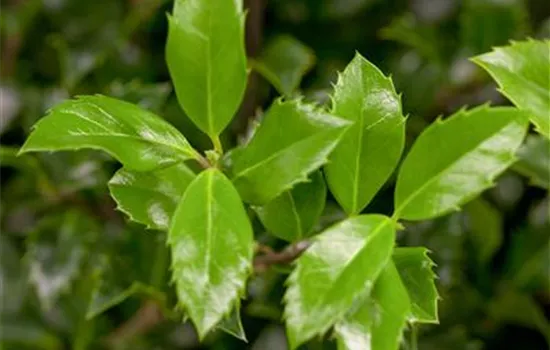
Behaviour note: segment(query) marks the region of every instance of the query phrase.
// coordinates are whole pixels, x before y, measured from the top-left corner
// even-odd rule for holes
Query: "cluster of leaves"
[[[176,1],[169,23],[166,58],[179,104],[193,124],[208,136],[214,149],[201,153],[191,146],[205,144],[186,139],[175,127],[140,106],[101,95],[84,96],[57,104],[36,126],[23,147],[22,152],[94,148],[106,151],[124,165],[109,181],[109,189],[120,210],[156,233],[140,232],[140,225],[110,234],[79,210],[70,210],[54,220],[44,220],[27,239],[28,277],[47,311],[57,304],[87,305],[85,318],[73,313],[80,322],[56,327],[74,335],[73,348],[85,348],[92,340],[95,329],[110,328],[100,314],[138,292],[162,307],[166,316],[178,321],[184,315],[193,322],[201,340],[216,327],[242,338],[244,334],[240,322],[241,298],[245,296],[265,309],[263,292],[254,291],[255,282],[271,285],[279,275],[255,276],[245,288],[253,269],[259,270],[253,255],[276,237],[305,252],[297,259],[286,282],[284,315],[290,347],[295,347],[330,329],[341,349],[397,349],[405,329],[419,323],[438,323],[437,297],[431,261],[421,243],[398,235],[405,223],[405,237],[416,230],[418,238],[440,225],[466,218],[481,267],[488,262],[500,245],[501,222],[492,205],[481,199],[468,203],[464,213],[444,217],[492,186],[495,178],[511,166],[531,178],[535,185],[548,187],[548,170],[539,160],[548,158],[548,68],[549,41],[518,42],[473,59],[496,79],[502,91],[518,108],[483,106],[458,112],[427,127],[415,141],[397,172],[392,215],[372,214],[371,206],[400,163],[405,145],[405,118],[392,82],[358,53],[342,72],[330,96],[331,105],[317,105],[295,96],[302,76],[313,66],[312,51],[290,37],[278,37],[250,65],[287,97],[275,100],[239,146],[225,153],[219,136],[237,112],[247,84],[243,4],[219,0],[209,1]],[[546,335],[549,326],[535,303],[518,293],[501,293],[490,309],[495,318],[537,326]],[[530,253],[521,245],[507,257],[508,276],[527,284],[533,283],[533,269],[519,268]],[[12,163],[33,179],[43,165],[30,155],[15,156],[17,149],[2,148],[2,164]],[[66,201],[76,208],[83,205],[77,198],[68,198],[45,178],[36,177],[36,187],[54,201]],[[58,340],[49,334],[36,333],[44,348],[59,348]],[[532,314],[523,319],[501,307],[506,304],[520,305]],[[529,118],[543,136],[530,135],[522,146]],[[530,262],[543,267],[547,250],[542,248]],[[13,274],[13,285],[24,289],[25,273]],[[63,289],[82,290],[65,300],[57,298]],[[6,240],[6,256],[17,255],[17,249]],[[16,334],[20,324],[14,324],[2,333]],[[174,289],[167,281],[169,261]],[[332,196],[340,208],[325,203]],[[91,176],[99,183],[109,175]],[[416,227],[412,221],[423,221],[427,227]],[[152,254],[151,264],[139,259]],[[395,247],[396,237],[407,247]],[[426,241],[436,256],[441,252]],[[289,55],[278,61],[278,51]],[[79,182],[77,189],[93,187]],[[54,180],[67,177],[63,170]],[[83,269],[91,272],[86,276],[78,276]],[[436,272],[444,279],[445,270]]]

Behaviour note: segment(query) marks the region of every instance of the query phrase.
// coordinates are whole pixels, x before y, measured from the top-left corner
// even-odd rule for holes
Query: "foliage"
[[[264,7],[249,1],[249,26],[259,21],[257,10],[276,23],[264,33],[270,38],[261,52],[252,38],[260,28],[247,29],[243,1],[148,0],[141,2],[14,2],[6,6],[7,20],[2,22],[3,55],[2,116],[2,203],[0,246],[0,344],[6,348],[52,349],[123,348],[186,348],[241,349],[247,340],[253,349],[339,349],[544,348],[550,345],[547,278],[550,223],[548,213],[550,76],[549,39],[525,39],[530,30],[528,5],[521,0],[503,3],[466,1],[457,9],[441,7],[437,16],[417,2],[406,12],[395,15],[387,3],[372,1],[276,1]],[[485,101],[503,102],[482,70],[486,70],[514,106],[493,107]],[[362,37],[364,23],[386,41]],[[55,31],[43,40],[43,26]],[[333,30],[336,23],[344,23],[344,31]],[[169,74],[175,93],[164,82]],[[279,32],[288,27],[294,36]]]

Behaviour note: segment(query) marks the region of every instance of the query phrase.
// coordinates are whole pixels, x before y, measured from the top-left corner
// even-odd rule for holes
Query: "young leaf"
[[[195,325],[201,339],[229,313],[244,291],[245,283],[250,270],[253,253],[253,234],[250,222],[237,192],[230,182],[219,170],[212,168],[200,173],[188,187],[180,201],[171,222],[168,240],[172,253],[172,261],[173,277],[179,302]]]
[[[473,61],[487,71],[499,85],[501,93],[521,109],[530,112],[531,121],[535,125],[538,132],[550,139],[550,63],[550,40],[540,41],[529,40],[522,42],[514,42],[508,46],[496,48],[491,52],[472,58]]]
[[[398,176],[395,195],[396,216],[410,220],[420,220],[443,215],[459,208],[459,206],[493,185],[493,180],[515,161],[515,153],[522,141],[526,132],[526,114],[514,108],[501,107],[493,108],[483,106],[468,111],[462,110],[443,121],[439,119],[426,129],[418,138],[401,166]]]
[[[287,281],[288,287],[284,297],[285,303],[284,316],[286,323],[290,346],[293,349],[317,334],[321,334],[343,317],[358,297],[373,286],[374,282],[390,258],[394,243],[395,231],[393,222],[387,217],[380,215],[365,215],[350,218],[329,228],[319,235],[309,249],[298,259],[294,270]]]
[[[503,224],[500,212],[489,203],[481,198],[479,198],[465,205],[465,210],[467,214],[469,227],[469,237],[477,254],[477,262],[481,264],[487,264],[491,258],[502,244],[503,236]]]
[[[169,18],[169,29],[166,48],[166,60],[175,88],[177,98],[184,111],[199,128],[211,137],[217,137],[228,124],[239,106],[244,93],[247,79],[246,60],[244,45],[244,18],[242,0],[175,0],[173,14]]]
[[[376,281],[372,293],[363,300],[359,308],[335,326],[339,350],[362,350],[366,349],[377,350],[398,350],[402,335],[411,306],[405,287],[394,264],[388,263]]]
[[[311,49],[292,37],[287,35],[282,35],[270,41],[262,53],[260,58],[256,61],[251,62],[253,68],[265,78],[282,94],[289,97],[298,88],[303,77],[313,66],[315,62],[315,54]]]
[[[529,178],[531,184],[537,186],[548,189],[550,188],[550,140],[538,135],[528,135],[524,144],[519,149],[517,153],[518,161],[514,164],[512,168],[519,173]]]
[[[140,172],[128,170],[123,168],[118,171],[109,182],[108,186],[112,196],[118,205],[118,209],[128,215],[131,220],[144,224],[149,228],[168,231],[169,225],[169,221],[172,216],[179,201],[185,190],[194,178],[195,174],[183,163],[179,163],[168,167],[148,172]]]
[[[408,322],[429,323],[438,323],[437,301],[439,297],[434,281],[436,277],[431,268],[435,265],[428,256],[428,252],[427,248],[417,247],[408,248],[396,248],[393,253],[393,261],[406,288],[411,302],[411,309],[408,318]]]
[[[76,99],[66,101],[56,106],[49,111],[48,115],[39,121],[23,146],[20,152],[66,150],[86,148],[101,149],[118,159],[126,168],[139,171],[146,171],[162,166],[196,157],[197,153],[174,127],[157,116],[133,104],[101,95],[83,96]]]
[[[284,192],[266,205],[261,207],[256,207],[255,210],[262,223],[268,231],[278,237],[287,241],[296,241],[308,236],[314,226],[320,217],[324,208],[326,199],[326,188],[321,171],[316,171],[310,177],[310,182],[300,183],[291,190]]]
[[[249,143],[243,148],[234,153],[232,181],[245,201],[257,205],[264,205],[297,183],[306,181],[309,173],[318,168],[327,161],[327,157],[336,145],[349,123],[341,118],[334,117],[316,110],[310,105],[304,104],[297,100],[283,101],[278,99],[267,112],[262,123]]]
[[[354,122],[344,135],[331,155],[325,169],[327,182],[331,191],[339,203],[348,214],[357,214],[367,205],[391,174],[399,160],[403,149],[405,132],[404,119],[402,115],[400,98],[396,93],[391,80],[383,75],[377,68],[361,56],[357,54],[339,78],[333,96],[333,114]]]

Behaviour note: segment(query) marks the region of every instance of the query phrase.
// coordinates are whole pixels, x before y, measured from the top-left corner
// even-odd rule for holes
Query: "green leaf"
[[[237,304],[230,314],[217,325],[217,327],[224,332],[233,336],[236,338],[241,340],[245,342],[248,342],[242,323],[240,313],[240,302],[237,302]]]
[[[516,171],[530,179],[530,183],[533,185],[548,189],[550,188],[550,141],[542,136],[534,135],[528,135],[524,144],[519,149],[517,153],[518,161],[511,167]]]
[[[362,350],[366,349],[379,350],[398,350],[402,339],[402,335],[411,306],[405,287],[394,264],[389,262],[383,270],[374,285],[371,295],[366,297],[361,303],[358,309],[352,312],[341,322],[335,326],[339,350]]]
[[[100,95],[93,96],[82,96],[76,99],[66,101],[52,108],[47,115],[36,124],[33,130],[20,152],[70,150],[85,148],[100,149],[115,157],[129,169],[141,171],[149,170],[162,166],[196,157],[196,151],[192,149],[186,139],[172,126],[157,116],[130,103]]]
[[[438,119],[419,136],[401,166],[398,176],[395,195],[396,216],[410,220],[421,220],[446,214],[454,210],[458,210],[459,206],[493,185],[493,180],[515,161],[515,153],[522,141],[526,132],[526,115],[519,110],[505,107],[495,108],[482,106],[468,111],[462,110],[445,120]]]
[[[169,17],[169,29],[166,48],[166,59],[178,100],[184,111],[197,126],[211,137],[217,137],[229,123],[239,106],[245,90],[247,78],[245,49],[244,44],[244,22],[245,18],[242,8],[242,0],[229,1],[225,0],[175,0],[173,15]]]
[[[392,257],[402,281],[406,288],[410,299],[411,305],[410,314],[407,318],[409,322],[426,323],[439,323],[437,307],[438,295],[434,280],[436,276],[432,270],[434,264],[428,256],[428,249],[421,247],[404,248],[396,248]]]
[[[208,169],[197,176],[189,186],[180,201],[173,217],[169,233],[168,242],[172,252],[172,277],[176,285],[176,290],[179,302],[194,323],[201,339],[236,305],[244,290],[246,280],[250,271],[253,254],[253,235],[252,228],[242,203],[237,192],[228,179],[218,169]]]
[[[263,121],[249,143],[233,155],[233,175],[232,180],[243,199],[247,202],[257,205],[266,204],[285,191],[291,189],[296,183],[307,181],[307,175],[324,164],[348,125],[347,121],[316,110],[310,105],[302,103],[297,100],[283,101],[277,99],[267,112]]]
[[[333,114],[351,121],[355,123],[346,132],[329,158],[325,171],[328,185],[338,202],[348,214],[357,214],[367,205],[389,177],[397,165],[403,149],[405,133],[404,118],[401,111],[401,103],[390,79],[386,77],[373,65],[357,53],[354,58],[338,79],[333,96]]]
[[[469,49],[474,53],[481,53],[490,49],[495,46],[504,45],[512,38],[523,37],[528,29],[528,14],[525,1],[519,0],[501,1],[487,0],[467,0],[463,2],[460,17],[460,32],[463,45]]]
[[[118,209],[128,215],[131,220],[144,224],[149,228],[168,231],[169,226],[169,222],[185,190],[194,178],[195,174],[183,163],[179,163],[169,167],[148,172],[140,172],[128,170],[123,168],[118,171],[109,182],[109,188],[112,196],[118,205]]]
[[[538,132],[550,139],[550,64],[550,40],[542,41],[529,40],[521,42],[514,42],[508,46],[496,48],[491,52],[472,58],[473,61],[487,71],[498,84],[502,93],[519,108],[530,113],[531,122],[535,125]]]
[[[285,303],[284,315],[290,347],[294,349],[317,334],[321,334],[342,318],[351,307],[356,299],[370,289],[390,258],[394,243],[395,235],[394,223],[387,217],[380,215],[365,215],[350,218],[331,227],[320,234],[308,250],[297,260],[295,269],[287,280],[288,287],[284,297]]]
[[[82,273],[83,267],[91,250],[89,244],[94,241],[98,234],[99,228],[94,220],[79,212],[70,210],[59,216],[50,216],[40,223],[35,232],[32,232],[27,240],[27,249],[25,257],[29,265],[29,280],[35,289],[42,306],[46,310],[50,310],[62,294],[65,294],[72,290],[73,284]]]
[[[266,79],[283,95],[290,96],[298,88],[303,77],[313,68],[316,59],[313,51],[292,36],[282,35],[271,40],[266,46],[258,60],[251,62],[252,67]]]
[[[269,232],[280,238],[290,242],[300,240],[308,236],[322,214],[325,205],[326,197],[326,188],[321,171],[316,171],[310,177],[310,182],[300,183],[291,190],[284,192],[265,206],[254,208],[257,214],[262,223]]]
[[[503,228],[500,212],[489,203],[479,198],[465,205],[465,209],[468,219],[469,233],[469,237],[473,244],[473,247],[477,254],[477,261],[481,264],[486,264],[502,244]]]

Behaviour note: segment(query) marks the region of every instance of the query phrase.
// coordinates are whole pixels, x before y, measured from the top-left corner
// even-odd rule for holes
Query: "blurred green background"
[[[108,196],[106,182],[120,165],[104,154],[88,151],[15,156],[33,124],[54,104],[73,95],[100,93],[132,101],[161,115],[182,130],[193,145],[202,150],[210,148],[209,140],[197,131],[178,106],[163,57],[167,30],[166,15],[172,4],[169,0],[3,0],[1,6],[0,133],[1,137],[0,288],[0,349],[286,349],[280,302],[286,270],[274,268],[252,277],[242,311],[248,344],[221,331],[211,334],[200,347],[192,327],[181,320],[168,278],[169,257],[162,232],[151,232],[126,220]],[[469,62],[468,58],[514,39],[550,38],[550,0],[249,0],[246,44],[253,72],[242,108],[222,137],[227,148],[246,138],[249,122],[278,95],[304,95],[306,99],[325,104],[337,76],[357,50],[391,76],[403,96],[404,110],[408,115],[407,145],[438,115],[448,115],[465,105],[472,106],[484,103],[508,104],[486,74]],[[550,222],[549,218],[550,144],[534,134],[528,137],[515,166],[500,177],[497,185],[466,206],[464,211],[432,221],[406,224],[398,239],[401,245],[427,245],[437,265],[441,325],[420,327],[419,349],[548,349],[550,345]],[[393,179],[367,208],[366,212],[392,213]],[[329,198],[322,221],[325,226],[343,216],[333,200]],[[306,344],[303,349],[334,349],[330,334],[324,339]],[[256,222],[257,239],[280,249],[282,243],[266,235]]]

